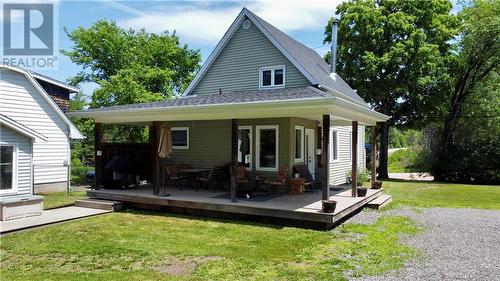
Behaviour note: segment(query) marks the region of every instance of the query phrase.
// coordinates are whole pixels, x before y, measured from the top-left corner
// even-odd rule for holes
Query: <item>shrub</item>
[[[361,170],[358,170],[357,173],[357,184],[358,186],[362,186],[365,183],[369,182],[371,177],[371,174],[369,170],[365,169]],[[352,183],[352,172],[350,169],[347,173],[346,177],[347,179],[347,183]]]
[[[397,151],[390,155],[388,162],[389,172],[399,173],[404,172],[429,172],[431,169],[431,156],[429,152],[421,146],[414,146],[407,149],[402,149]]]
[[[94,167],[91,166],[75,165],[71,167],[71,184],[84,184],[86,183],[85,178],[86,173],[94,170]]]

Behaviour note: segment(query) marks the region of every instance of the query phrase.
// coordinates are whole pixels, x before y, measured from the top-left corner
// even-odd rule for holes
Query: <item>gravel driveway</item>
[[[403,269],[391,272],[381,276],[365,277],[357,280],[486,280],[500,280],[500,211],[494,210],[435,208],[413,211],[408,209],[390,210],[386,212],[363,212],[354,217],[350,222],[359,223],[373,222],[381,215],[401,215],[409,217],[424,227],[424,232],[401,241],[418,249],[422,254],[422,258],[409,261]]]

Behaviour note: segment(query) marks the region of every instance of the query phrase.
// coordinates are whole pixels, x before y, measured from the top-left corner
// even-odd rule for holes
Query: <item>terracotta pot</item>
[[[382,182],[380,181],[374,181],[373,183],[372,181],[372,185],[371,188],[374,189],[381,189],[382,185]]]
[[[357,196],[360,197],[365,197],[367,193],[367,188],[357,188]]]
[[[336,201],[328,200],[322,200],[322,211],[325,213],[333,213],[335,210],[337,202]]]

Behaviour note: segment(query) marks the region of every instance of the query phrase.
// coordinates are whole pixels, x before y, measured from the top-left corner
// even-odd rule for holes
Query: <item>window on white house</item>
[[[278,150],[279,136],[278,131],[279,127],[276,125],[269,125],[267,126],[256,126],[256,138],[257,142],[256,149],[256,165],[257,170],[266,171],[277,171],[278,163]]]
[[[281,66],[267,67],[263,67],[259,69],[259,77],[260,83],[259,87],[262,88],[281,88],[285,86],[285,67],[286,66],[282,65]]]
[[[338,155],[339,157],[339,150],[338,135],[338,131],[334,130],[331,130],[331,143],[330,158],[330,162],[337,161],[339,160]]]
[[[16,187],[16,147],[11,145],[6,145],[4,146],[0,146],[0,191],[4,192],[5,191],[13,191]]]
[[[172,143],[172,148],[175,149],[189,149],[189,128],[187,127],[172,127],[171,129]]]
[[[238,131],[238,162],[244,165],[248,170],[252,170],[252,126],[239,126]]]
[[[303,155],[304,147],[304,127],[300,126],[295,126],[295,161],[298,162],[304,161]]]

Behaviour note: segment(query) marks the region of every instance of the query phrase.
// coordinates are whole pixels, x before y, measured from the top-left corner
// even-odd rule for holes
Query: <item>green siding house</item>
[[[237,17],[181,97],[160,102],[126,105],[87,110],[69,113],[74,116],[95,119],[96,123],[142,124],[155,127],[159,122],[166,122],[172,131],[173,143],[173,152],[166,162],[189,164],[196,168],[207,168],[227,163],[241,162],[245,164],[249,174],[272,178],[281,167],[286,167],[291,178],[293,165],[305,164],[313,174],[323,179],[323,198],[328,198],[328,185],[338,185],[346,183],[346,173],[353,168],[364,169],[365,165],[364,134],[365,126],[374,126],[378,122],[385,122],[389,117],[372,110],[340,76],[331,72],[330,67],[316,52],[295,40],[244,8]]]

